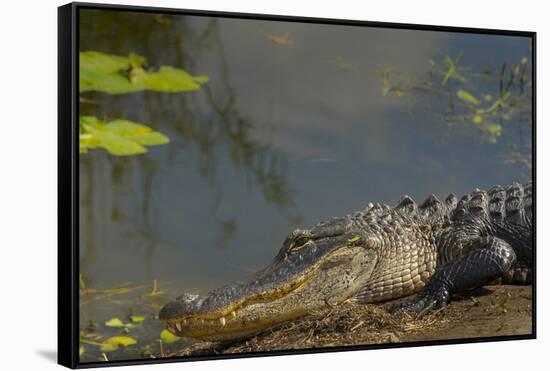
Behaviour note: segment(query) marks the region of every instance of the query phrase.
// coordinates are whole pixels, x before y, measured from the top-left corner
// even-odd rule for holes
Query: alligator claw
[[[416,320],[420,319],[433,310],[445,307],[447,302],[444,295],[424,294],[420,294],[413,298],[396,304],[392,305],[389,309],[390,314],[394,315],[398,315],[406,313],[410,313],[415,315]]]

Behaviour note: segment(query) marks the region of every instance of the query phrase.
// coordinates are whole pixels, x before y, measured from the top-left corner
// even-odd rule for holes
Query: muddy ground
[[[406,316],[392,317],[387,312],[388,306],[393,303],[363,305],[352,303],[346,303],[334,308],[323,310],[301,319],[283,325],[276,329],[272,329],[246,340],[230,344],[199,342],[177,352],[164,356],[189,356],[312,348],[417,341],[421,340],[460,339],[493,336],[532,334],[532,286],[488,286],[461,297],[457,297],[443,310],[430,314],[418,321]]]

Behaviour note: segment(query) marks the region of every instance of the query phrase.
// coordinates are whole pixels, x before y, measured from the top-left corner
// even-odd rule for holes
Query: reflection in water
[[[146,92],[116,96],[96,93],[83,93],[79,112],[107,119],[124,118],[143,123],[167,135],[171,141],[140,156],[115,157],[98,150],[80,157],[80,269],[90,287],[101,289],[134,284],[142,287],[138,297],[144,311],[154,319],[156,305],[183,290],[201,292],[242,277],[271,260],[288,231],[297,226],[307,227],[324,219],[345,214],[364,207],[369,201],[393,203],[404,193],[420,200],[432,193],[443,195],[525,180],[529,177],[531,130],[529,89],[519,83],[519,73],[510,87],[529,104],[501,123],[503,133],[493,144],[481,138],[475,125],[459,122],[471,114],[456,94],[458,87],[478,96],[480,91],[498,90],[499,75],[472,76],[483,71],[500,71],[506,61],[502,90],[507,89],[511,63],[529,55],[529,40],[522,38],[466,34],[278,22],[129,13],[84,11],[81,15],[81,49],[124,55],[133,52],[146,57],[150,65],[170,65],[209,76],[209,81],[201,91],[173,94]],[[125,316],[137,294],[126,298],[114,296],[108,306],[92,301],[86,305],[83,327],[90,325],[87,320],[105,321],[114,316]],[[428,61],[464,53],[456,71],[467,80],[464,87],[456,76],[446,84]],[[162,327],[149,320],[146,327],[134,330],[155,342]],[[511,162],[510,148],[522,155]],[[150,287],[155,279],[160,282],[158,290]]]
[[[82,49],[105,47],[101,50],[110,50],[124,53],[124,47],[115,41],[123,38],[147,40],[154,34],[161,34],[166,45],[179,46],[177,51],[172,47],[174,66],[179,63],[191,71],[196,63],[193,56],[184,51],[184,39],[195,40],[196,49],[215,49],[220,62],[219,83],[215,88],[207,88],[205,101],[213,115],[204,120],[189,113],[192,105],[200,105],[193,96],[181,96],[177,98],[179,104],[178,113],[182,113],[184,118],[171,127],[178,140],[174,140],[168,160],[170,166],[176,158],[179,150],[187,153],[190,146],[196,147],[198,155],[198,174],[205,178],[211,193],[209,207],[215,218],[215,211],[222,201],[223,185],[217,174],[220,147],[225,147],[236,170],[244,176],[248,186],[257,185],[261,189],[266,203],[277,206],[283,212],[293,205],[291,193],[285,178],[285,166],[280,157],[267,146],[251,138],[249,132],[253,127],[249,120],[241,114],[235,105],[236,97],[228,79],[228,70],[223,47],[219,39],[218,20],[210,19],[203,30],[198,32],[187,27],[186,22],[179,22],[180,33],[175,30],[171,17],[163,17],[160,26],[168,32],[156,32],[159,22],[158,17],[146,15],[142,20],[144,25],[138,34],[129,35],[127,26],[134,21],[125,14],[111,14],[112,22],[105,23],[106,16],[91,12],[90,20],[84,17]],[[83,157],[81,174],[90,185],[82,192],[88,195],[82,198],[82,208],[86,214],[83,231],[81,265],[83,273],[94,258],[96,222],[93,209],[100,208],[101,200],[93,200],[94,190],[101,189],[106,192],[110,186],[117,194],[127,196],[139,186],[139,195],[132,205],[135,209],[126,211],[123,205],[110,205],[111,200],[105,200],[103,208],[111,207],[111,221],[119,224],[126,230],[134,248],[142,248],[145,265],[145,276],[152,276],[151,263],[155,249],[164,243],[151,221],[153,211],[151,207],[154,179],[160,168],[159,161],[151,156],[140,156],[136,158],[115,158],[97,152],[91,156]],[[163,121],[165,99],[172,99],[158,94],[148,94],[142,103],[146,105],[152,127]],[[237,228],[237,223],[235,217],[219,223],[215,246],[227,247]],[[91,99],[83,101],[100,102],[99,107],[112,117],[125,114],[124,104],[110,104],[109,99],[116,99],[111,96],[106,97],[99,94],[90,94]],[[97,173],[105,169],[101,177],[109,178],[109,164],[112,184],[92,185]],[[86,30],[86,25],[92,27],[95,23],[92,19],[99,19],[99,24],[112,29],[108,33],[104,27],[96,36],[96,28]],[[97,104],[91,105],[83,104],[80,112],[97,114]],[[153,46],[144,40],[142,48],[145,52]],[[123,31],[119,38],[114,41],[110,35]],[[284,212],[292,222],[300,218]],[[94,170],[94,162],[100,163],[105,166]],[[133,174],[133,169],[138,169],[139,174]],[[135,177],[140,177],[138,185]]]

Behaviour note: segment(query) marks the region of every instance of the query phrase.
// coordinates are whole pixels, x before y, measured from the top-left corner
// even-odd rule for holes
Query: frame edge
[[[400,23],[390,23],[374,21],[247,13],[192,9],[81,2],[74,2],[58,7],[58,364],[74,369],[81,368],[110,367],[132,365],[142,365],[251,358],[262,357],[327,353],[348,351],[409,348],[421,346],[469,344],[515,340],[537,340],[536,313],[536,276],[533,285],[533,325],[532,334],[461,339],[431,340],[379,346],[367,345],[275,351],[218,355],[212,356],[177,357],[158,359],[131,359],[104,363],[96,362],[79,363],[78,350],[79,339],[78,330],[78,192],[75,188],[74,180],[78,178],[77,168],[78,154],[76,146],[78,138],[78,100],[78,64],[77,36],[78,20],[77,14],[79,9],[94,9],[139,12],[162,12],[168,14],[179,14],[184,13],[188,15],[233,18],[331,24],[449,32],[477,33],[527,37],[531,38],[533,45],[533,137],[533,162],[532,177],[534,185],[534,195],[536,200],[536,56],[537,32],[524,30],[487,29],[481,28]],[[535,221],[533,237],[536,246],[536,223]],[[536,210],[535,201],[534,212],[536,221]],[[534,268],[536,273],[536,260],[534,260]]]
[[[76,247],[74,243],[75,231],[74,176],[74,156],[73,139],[75,111],[74,96],[74,89],[76,85],[75,74],[75,41],[76,20],[74,3],[58,7],[58,151],[58,274],[58,316],[57,363],[70,368],[75,368],[78,364],[78,348],[77,313],[75,307],[76,299],[75,295],[76,289]]]

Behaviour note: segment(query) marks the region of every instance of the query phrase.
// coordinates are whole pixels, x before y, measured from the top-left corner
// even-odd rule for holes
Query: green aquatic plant
[[[431,103],[427,109],[450,127],[468,127],[480,132],[478,138],[490,144],[497,144],[505,134],[518,135],[518,143],[512,143],[504,156],[504,163],[520,163],[531,169],[530,148],[528,142],[522,139],[522,131],[529,131],[531,124],[530,115],[532,111],[531,96],[529,88],[532,84],[530,76],[530,61],[526,56],[515,62],[503,62],[500,69],[495,71],[475,71],[472,67],[461,65],[462,53],[454,57],[445,55],[440,61],[430,60],[431,68],[427,79],[411,77],[385,67],[381,74],[382,96],[406,97],[415,93],[429,95],[430,101],[439,100],[444,103],[445,112],[435,112]]]
[[[138,326],[134,323],[125,323],[121,320],[120,319],[115,317],[105,322],[105,326],[109,327],[118,328],[128,329]]]
[[[144,316],[132,315],[130,317],[130,321],[133,323],[140,323],[144,321],[145,319],[145,317]]]
[[[458,89],[456,94],[460,99],[467,103],[469,103],[475,106],[479,106],[480,105],[480,101],[475,97],[471,94],[465,90],[461,89]]]
[[[88,288],[80,291],[80,314],[82,319],[80,329],[80,345],[82,349],[81,360],[88,361],[104,361],[103,353],[109,353],[109,359],[121,359],[121,357],[149,357],[153,354],[158,354],[161,348],[170,352],[174,351],[180,338],[171,338],[160,334],[164,327],[157,318],[157,313],[169,297],[160,293],[165,290],[157,282],[153,285],[149,285],[128,286],[99,289]],[[89,308],[102,308],[101,312],[90,311]],[[154,296],[149,295],[153,286],[156,291]],[[99,316],[92,319],[90,315]]]
[[[102,342],[97,342],[84,339],[80,339],[80,342],[85,344],[98,346],[102,352],[108,352],[117,350],[121,346],[126,347],[137,343],[137,340],[129,336],[114,336],[107,339]],[[84,353],[84,351],[81,352]]]
[[[133,93],[148,90],[152,91],[174,93],[197,90],[208,81],[208,77],[203,75],[193,76],[184,70],[168,66],[161,66],[157,69],[153,69],[147,66],[145,58],[132,53],[127,57],[108,54],[95,51],[85,51],[79,53],[79,89],[80,93],[94,91],[111,94],[118,94]],[[87,153],[90,149],[103,148],[113,155],[121,156],[141,154],[147,152],[145,147],[169,143],[169,138],[145,125],[121,119],[111,121],[107,123],[93,116],[81,116],[79,136],[81,154]],[[88,103],[96,101],[81,98],[81,102]]]
[[[382,95],[384,96],[393,95],[398,97],[402,97],[406,95],[405,90],[402,83],[396,83],[393,78],[390,68],[385,68],[381,71],[382,83]]]
[[[147,152],[146,146],[153,146],[168,143],[169,141],[168,137],[158,132],[154,131],[146,125],[140,124],[127,120],[115,120],[107,123],[93,116],[80,116],[80,153],[86,153],[89,149],[98,148],[103,148],[112,154],[121,156],[139,154]]]
[[[80,83],[79,92],[98,91],[113,94],[119,94],[137,92],[145,90],[150,90],[160,92],[179,92],[197,90],[208,81],[208,77],[203,75],[199,76],[192,76],[184,70],[168,66],[160,66],[157,71],[148,67],[144,57],[132,53],[127,57],[107,54],[95,51],[80,52]]]
[[[454,58],[449,57],[451,56],[446,55],[443,60],[444,70],[444,76],[441,82],[442,85],[446,85],[449,80],[455,80],[463,83],[467,81],[458,71],[459,71],[458,65],[462,58],[462,54],[460,53]]]
[[[167,330],[165,328],[160,334],[160,339],[165,343],[173,343],[178,341],[182,338],[175,335],[174,335]]]

